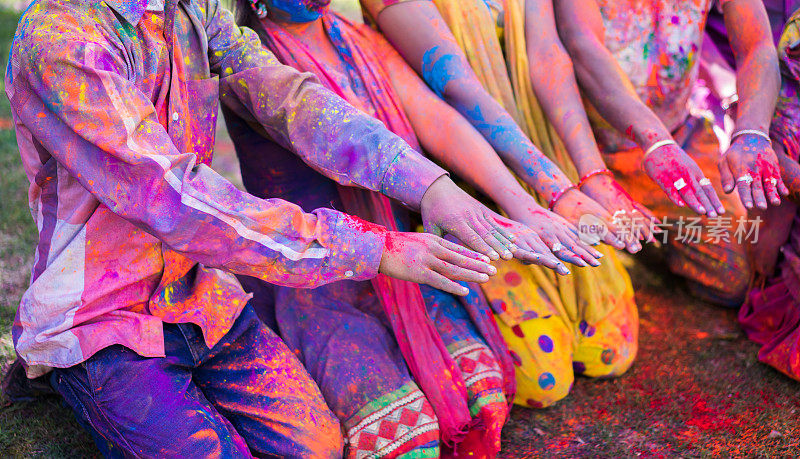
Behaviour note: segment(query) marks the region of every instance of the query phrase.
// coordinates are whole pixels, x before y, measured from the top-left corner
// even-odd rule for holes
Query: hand
[[[754,203],[760,209],[768,208],[767,197],[771,204],[777,206],[781,201],[780,195],[788,196],[788,190],[781,177],[777,157],[768,140],[760,136],[751,134],[743,134],[735,138],[730,147],[722,156],[718,164],[722,180],[723,188],[726,193],[731,193],[736,185],[741,201],[746,208],[751,209]]]
[[[519,248],[512,242],[515,238],[510,232],[500,226],[490,215],[485,207],[462,190],[446,176],[442,176],[433,183],[425,193],[421,201],[420,210],[425,231],[437,235],[445,233],[451,234],[472,249],[487,256],[492,260],[497,260],[501,257],[508,260],[514,257],[513,251]]]
[[[686,154],[679,146],[673,144],[661,147],[649,154],[644,161],[644,168],[650,178],[655,181],[675,204],[682,207],[688,205],[691,209],[699,214],[704,214],[715,219],[719,214],[723,214],[725,210],[715,191],[713,186],[693,159]]]
[[[585,215],[592,215],[602,220],[606,226],[608,230],[603,238],[603,242],[619,250],[625,250],[626,244],[617,236],[620,232],[612,215],[602,206],[587,196],[578,189],[570,190],[560,197],[553,208],[554,212],[561,216],[573,226],[579,224],[581,218]]]
[[[592,176],[585,180],[581,186],[580,190],[604,208],[607,212],[612,214],[612,219],[617,215],[623,215],[629,218],[631,228],[625,228],[628,234],[622,235],[617,234],[625,244],[627,250],[631,253],[635,253],[642,249],[639,240],[652,241],[653,237],[651,232],[652,224],[656,219],[647,208],[632,199],[628,193],[607,173],[601,173]]]
[[[549,249],[560,259],[582,267],[589,265],[596,266],[600,264],[597,260],[603,256],[600,252],[580,241],[577,235],[577,231],[573,225],[561,217],[543,208],[532,199],[516,208],[507,209],[511,217],[527,226],[532,234],[545,245],[545,249]],[[555,270],[561,274],[568,274],[568,271],[557,266]]]
[[[426,284],[438,289],[463,297],[469,293],[469,289],[453,281],[478,282],[487,282],[490,275],[496,274],[496,268],[490,265],[488,258],[459,245],[430,234],[418,233],[387,232],[385,246],[379,268],[380,272],[391,277],[416,283]]]

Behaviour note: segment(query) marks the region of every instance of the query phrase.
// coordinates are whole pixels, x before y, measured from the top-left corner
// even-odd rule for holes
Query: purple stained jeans
[[[337,457],[342,455],[342,437],[338,421],[327,407],[317,387],[300,363],[277,336],[259,321],[248,304],[225,337],[211,349],[206,346],[200,329],[192,324],[164,324],[165,358],[145,358],[119,345],[105,348],[83,363],[66,369],[55,369],[50,381],[75,413],[78,420],[92,435],[101,452],[108,457],[247,457],[251,455],[291,457]]]

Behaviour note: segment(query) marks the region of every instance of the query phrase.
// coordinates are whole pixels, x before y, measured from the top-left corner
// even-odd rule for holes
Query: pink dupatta
[[[372,282],[390,322],[401,351],[412,374],[433,407],[438,419],[443,443],[453,446],[459,443],[473,426],[467,403],[467,392],[457,367],[427,313],[423,298],[418,284],[391,278],[380,273]],[[376,111],[374,116],[383,122],[386,127],[419,151],[417,139],[385,72],[378,57],[366,40],[367,29],[359,30],[351,22],[327,12],[322,18],[326,31],[342,57],[351,75],[360,79],[364,87],[358,89],[363,91]],[[365,104],[360,100],[352,101],[305,46],[288,32],[268,19],[262,19],[262,29],[257,31],[263,42],[283,63],[316,75],[323,85],[358,107]],[[384,226],[393,232],[398,230],[389,199],[377,193],[356,188],[338,186],[339,191],[347,211],[367,220]],[[359,41],[366,45],[357,46]]]

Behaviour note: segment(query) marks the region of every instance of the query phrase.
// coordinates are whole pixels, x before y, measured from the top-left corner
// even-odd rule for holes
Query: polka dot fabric
[[[515,403],[536,408],[547,407],[567,396],[573,385],[575,374],[593,377],[612,377],[621,375],[630,367],[636,355],[638,339],[638,315],[629,278],[610,249],[602,248],[605,255],[604,262],[614,265],[600,273],[596,270],[591,272],[594,282],[586,282],[588,268],[573,268],[572,276],[555,278],[543,269],[513,261],[496,264],[499,273],[482,288],[495,311],[499,327],[509,347],[511,356],[516,368],[517,392]]]

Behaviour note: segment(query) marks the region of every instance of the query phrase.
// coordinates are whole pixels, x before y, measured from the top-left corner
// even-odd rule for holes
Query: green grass
[[[0,99],[0,293],[0,370],[1,374],[14,357],[10,331],[14,315],[21,296],[28,283],[37,234],[28,206],[27,191],[29,183],[23,171],[11,122],[10,106],[4,91]],[[49,398],[30,403],[8,405],[7,401],[0,397],[0,457],[88,457],[98,455],[91,439],[78,425],[71,412],[64,408],[57,398]],[[13,11],[0,8],[0,53],[4,72],[11,41],[19,14]]]

